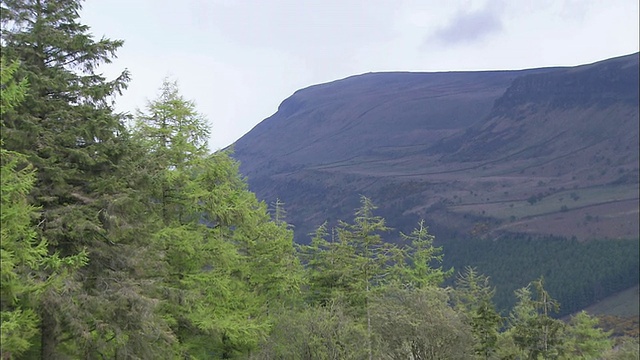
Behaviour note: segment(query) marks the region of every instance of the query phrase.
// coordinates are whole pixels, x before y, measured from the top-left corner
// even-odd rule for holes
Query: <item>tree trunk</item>
[[[56,358],[57,337],[56,330],[56,325],[55,320],[49,312],[45,310],[41,315],[41,323],[40,327],[41,333],[41,360],[55,360]]]
[[[373,360],[372,347],[371,323],[371,319],[369,303],[369,283],[367,280],[366,291],[366,299],[365,303],[367,315],[367,332],[368,350],[369,360]]]

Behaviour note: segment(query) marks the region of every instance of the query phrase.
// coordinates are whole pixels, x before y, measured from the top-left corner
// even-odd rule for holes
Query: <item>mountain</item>
[[[509,232],[572,237],[579,239],[608,238],[638,238],[638,53],[581,66],[508,71],[417,73],[369,73],[302,89],[283,101],[276,113],[263,121],[234,144],[235,156],[241,163],[241,172],[247,177],[252,191],[268,203],[279,199],[285,203],[298,240],[306,243],[308,232],[326,220],[347,219],[357,205],[360,194],[372,198],[393,227],[405,230],[419,218],[426,218],[436,236],[497,236]]]

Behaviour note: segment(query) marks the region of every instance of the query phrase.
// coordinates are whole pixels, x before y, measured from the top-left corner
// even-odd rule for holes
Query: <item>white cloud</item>
[[[480,41],[493,34],[501,32],[503,29],[500,7],[496,6],[492,6],[492,3],[487,3],[484,7],[475,10],[461,9],[455,14],[445,26],[437,29],[426,40],[427,44],[433,41],[440,43],[446,46],[451,45],[457,45],[461,43],[472,43]]]
[[[115,64],[103,68],[107,75],[113,76],[128,67],[133,78],[130,88],[118,102],[119,109],[128,110],[144,106],[145,99],[154,97],[163,77],[171,75],[178,79],[185,96],[196,101],[199,110],[209,118],[213,126],[210,148],[217,149],[229,145],[262,120],[275,112],[279,104],[296,90],[310,85],[370,71],[433,71],[503,69],[581,64],[638,51],[638,0],[538,0],[534,1],[470,0],[445,1],[433,0],[308,0],[243,1],[239,0],[186,0],[179,2],[164,0],[92,0],[85,3],[81,21],[91,26],[95,35],[126,40]]]

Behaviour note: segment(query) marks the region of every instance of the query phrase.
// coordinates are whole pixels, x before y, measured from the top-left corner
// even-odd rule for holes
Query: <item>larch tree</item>
[[[195,104],[181,97],[176,83],[165,79],[157,99],[148,103],[146,109],[137,113],[133,137],[146,148],[146,155],[138,161],[139,201],[148,204],[147,213],[148,230],[154,250],[162,260],[157,270],[158,284],[157,295],[161,300],[161,312],[168,322],[178,341],[177,354],[201,358],[228,358],[247,352],[256,346],[269,330],[269,313],[298,291],[300,268],[294,253],[292,235],[284,223],[277,224],[271,220],[265,205],[257,201],[238,172],[238,164],[225,152],[209,153],[205,144],[209,131],[205,118],[196,111]]]
[[[564,346],[566,350],[565,359],[574,359],[593,360],[602,358],[604,353],[608,350],[612,348],[612,341],[610,338],[611,333],[603,330],[597,327],[599,319],[591,316],[583,310],[571,317],[564,333],[565,342]]]

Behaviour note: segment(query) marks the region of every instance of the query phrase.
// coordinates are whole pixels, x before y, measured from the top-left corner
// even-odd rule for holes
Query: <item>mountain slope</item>
[[[298,242],[308,240],[306,234],[323,221],[347,218],[361,193],[374,199],[392,226],[406,231],[418,217],[427,219],[437,236],[495,236],[507,232],[574,237],[579,239],[602,238],[638,238],[638,53],[592,64],[569,68],[552,68],[515,71],[430,73],[395,73],[365,74],[300,90],[284,101],[276,112],[235,143],[235,157],[241,161],[241,170],[248,178],[251,189],[268,202],[279,198],[286,203]]]

